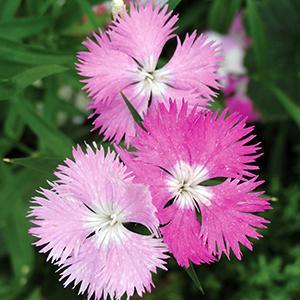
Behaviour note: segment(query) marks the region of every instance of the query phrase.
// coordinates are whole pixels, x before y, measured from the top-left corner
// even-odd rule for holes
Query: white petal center
[[[137,74],[138,89],[143,91],[147,95],[151,93],[153,95],[161,95],[165,92],[167,85],[165,84],[168,73],[167,70],[156,70],[156,63],[155,63],[153,58],[151,56],[144,64],[143,66],[139,66],[137,72],[136,76]]]
[[[116,241],[116,242],[120,241],[124,238],[126,229],[123,225],[123,222],[125,222],[124,216],[120,210],[112,205],[112,203],[99,203],[97,206],[93,207],[93,211],[90,211],[88,218],[86,219],[85,226],[92,232],[90,233],[95,233],[95,237],[97,246],[104,245],[102,246],[108,245],[112,241]]]
[[[184,208],[197,209],[197,205],[203,205],[210,206],[211,204],[212,193],[209,187],[198,185],[202,182],[208,179],[208,173],[207,169],[202,166],[196,165],[191,165],[183,161],[179,161],[170,172],[170,175],[167,180],[167,185],[172,196],[175,200],[174,201],[179,207]]]

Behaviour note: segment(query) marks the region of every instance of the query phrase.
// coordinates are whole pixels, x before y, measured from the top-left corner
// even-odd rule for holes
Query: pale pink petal
[[[99,103],[114,100],[119,95],[120,91],[134,83],[135,79],[133,72],[138,67],[135,61],[129,55],[113,49],[111,42],[106,34],[100,33],[99,35],[95,34],[94,35],[95,42],[89,38],[82,44],[87,47],[87,51],[78,52],[78,60],[77,67],[79,75],[88,78],[81,81],[85,83],[84,89],[88,92],[88,96],[92,98],[95,106]]]
[[[145,6],[141,5],[136,6],[132,5],[130,7],[130,13],[125,13],[122,17],[118,17],[112,24],[110,28],[109,35],[115,48],[127,54],[135,59],[142,65],[152,65],[155,67],[161,52],[166,42],[173,37],[174,25],[179,18],[175,15],[172,16],[172,11],[168,11],[167,5],[162,8],[158,6],[154,8],[150,0]]]
[[[124,165],[115,154],[109,152],[105,154],[103,148],[87,146],[86,153],[79,146],[73,150],[74,160],[67,159],[64,165],[59,166],[55,174],[58,179],[51,184],[51,190],[42,190],[42,196],[34,198],[34,203],[29,214],[35,227],[30,228],[30,233],[37,238],[36,246],[43,246],[41,252],[49,252],[49,258],[63,269],[62,277],[68,277],[65,286],[74,280],[76,285],[81,281],[80,294],[88,290],[88,300],[94,295],[96,299],[111,297],[119,299],[126,293],[128,299],[136,291],[140,296],[153,286],[151,273],[160,268],[164,268],[167,249],[161,239],[157,239],[159,222],[156,215],[156,209],[152,203],[151,195],[147,186],[143,184],[137,184],[132,181],[132,176]],[[145,236],[131,231],[126,227],[126,223],[138,223],[149,229],[150,235]]]
[[[78,256],[69,258],[61,269],[64,269],[62,273],[61,279],[66,279],[64,285],[66,286],[74,281],[74,285],[80,284],[80,289],[79,293],[83,293],[88,290],[88,300],[94,295],[96,300],[103,298],[106,299],[108,295],[112,299],[120,299],[126,292],[128,300],[136,291],[139,296],[146,292],[150,292],[153,285],[151,273],[156,273],[157,268],[165,269],[166,249],[161,240],[146,236],[139,235],[128,231],[123,243],[111,243],[108,248],[97,248],[92,238],[84,243]]]
[[[255,178],[249,181],[241,182],[237,180],[228,180],[221,184],[210,188],[213,194],[212,199],[212,203],[210,206],[200,205],[202,219],[201,236],[207,244],[210,253],[219,257],[224,253],[229,257],[231,249],[237,258],[241,260],[241,251],[239,243],[252,250],[252,244],[249,240],[249,238],[259,239],[262,235],[257,232],[256,228],[265,228],[265,224],[270,223],[265,219],[252,213],[261,212],[271,208],[267,198],[261,197],[264,192],[254,192],[253,190],[259,186],[262,182],[258,181]]]
[[[89,234],[89,231],[83,227],[84,218],[87,217],[87,211],[83,204],[75,199],[67,195],[62,195],[50,190],[42,189],[40,197],[34,197],[29,217],[33,219],[31,221],[35,226],[29,230],[30,234],[38,238],[38,241],[34,243],[35,246],[42,247],[40,251],[41,253],[45,253],[49,252],[48,257],[53,262],[59,260],[62,264],[66,259],[67,257],[74,253],[78,253],[82,243]]]
[[[93,123],[95,128],[100,128],[100,133],[102,133],[107,140],[112,140],[118,144],[125,135],[125,143],[128,145],[131,139],[136,133],[136,127],[137,125],[122,96],[120,92],[111,102],[99,103],[90,102],[90,109],[94,110],[94,114],[89,117],[97,116],[96,117]],[[144,90],[139,89],[139,85],[134,85],[129,87],[122,91],[123,93],[134,107],[141,117],[148,108],[148,102],[150,98],[150,93],[144,93]]]
[[[188,33],[183,43],[177,37],[177,48],[172,58],[163,68],[158,71],[161,76],[164,76],[164,80],[167,84],[175,89],[180,91],[182,90],[187,92],[192,91],[198,93],[198,100],[200,104],[204,106],[208,100],[211,100],[215,93],[212,88],[218,89],[220,86],[217,80],[219,77],[216,72],[218,68],[218,65],[221,60],[221,56],[219,54],[218,45],[215,45],[211,42],[207,43],[207,38],[203,34],[198,37],[194,31],[189,37]],[[184,100],[189,101],[188,96]],[[168,95],[168,90],[166,90],[166,95]],[[182,99],[182,94],[178,96]],[[176,97],[172,98],[180,100]]]

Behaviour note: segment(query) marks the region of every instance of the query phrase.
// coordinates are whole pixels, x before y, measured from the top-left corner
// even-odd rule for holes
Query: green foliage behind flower
[[[0,164],[0,299],[50,300],[59,299],[86,299],[77,295],[77,290],[65,289],[60,284],[54,267],[46,263],[46,255],[38,255],[31,245],[33,241],[27,233],[29,223],[26,216],[34,190],[49,180],[55,167],[71,150],[72,144],[93,140],[102,141],[98,134],[90,132],[91,124],[87,119],[87,95],[80,90],[82,86],[75,71],[75,53],[82,48],[80,44],[86,34],[103,26],[110,20],[109,12],[99,16],[93,14],[92,6],[104,1],[72,0],[61,1],[47,0],[0,0],[0,152],[2,160]],[[203,31],[209,28],[225,33],[238,9],[245,9],[247,30],[253,41],[246,58],[250,79],[249,93],[257,108],[262,114],[262,121],[257,124],[257,135],[262,142],[265,155],[260,162],[267,192],[273,199],[273,210],[267,213],[271,223],[262,240],[254,243],[254,252],[245,251],[245,256],[242,261],[222,259],[218,264],[200,266],[195,269],[206,294],[201,294],[188,275],[177,267],[174,261],[169,262],[170,273],[162,272],[155,279],[157,283],[152,294],[145,296],[147,300],[165,299],[169,300],[204,299],[256,300],[267,299],[275,300],[300,299],[300,130],[300,44],[300,6],[298,0],[266,0],[262,1],[248,0],[183,0],[172,2],[181,15],[180,28],[184,31],[194,28]],[[171,42],[164,56],[170,56],[173,50]],[[110,147],[109,143],[104,143],[104,147]]]

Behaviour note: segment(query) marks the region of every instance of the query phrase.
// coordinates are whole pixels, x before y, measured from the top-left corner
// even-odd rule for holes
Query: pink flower
[[[155,208],[152,204],[149,190],[143,184],[136,184],[132,182],[132,176],[114,154],[109,152],[105,156],[103,148],[99,149],[95,146],[95,152],[89,145],[85,154],[79,146],[73,150],[74,161],[67,159],[64,165],[59,166],[56,172],[57,180],[50,183],[51,189],[41,189],[40,196],[33,199],[30,216],[35,227],[30,228],[30,233],[37,238],[36,246],[42,246],[41,253],[49,253],[48,258],[60,266],[62,280],[66,278],[65,287],[74,281],[74,285],[80,284],[80,294],[87,290],[89,300],[94,294],[96,299],[104,298],[121,299],[122,295],[127,293],[127,299],[136,291],[140,296],[146,291],[150,291],[152,286],[151,272],[156,272],[157,268],[165,269],[166,248],[160,239],[156,239],[153,235],[157,235],[158,225]],[[140,223],[149,229],[154,234],[145,236],[129,231],[124,225],[129,222]]]
[[[242,116],[247,117],[247,122],[254,122],[260,119],[260,115],[259,113],[255,111],[252,100],[245,94],[237,93],[239,94],[233,95],[233,96],[226,99],[225,100],[226,106],[230,112],[237,112],[241,114]]]
[[[252,250],[252,245],[248,237],[257,239],[262,236],[255,228],[264,228],[268,221],[254,214],[270,208],[267,198],[260,197],[264,192],[253,191],[262,184],[252,172],[258,168],[254,163],[259,154],[260,146],[250,143],[255,136],[252,132],[253,127],[247,127],[244,119],[239,114],[233,114],[226,117],[226,111],[220,114],[207,111],[197,112],[196,106],[190,113],[187,103],[183,103],[179,111],[175,102],[171,102],[169,110],[162,104],[156,109],[152,109],[145,117],[143,124],[147,132],[139,128],[137,137],[133,139],[132,144],[137,150],[133,153],[129,154],[120,150],[121,156],[126,165],[134,172],[137,182],[144,183],[150,186],[154,204],[157,208],[164,240],[180,265],[188,266],[190,261],[196,264],[208,263],[221,256],[223,252],[229,258],[231,249],[237,258],[241,259],[240,243]],[[221,177],[225,180],[221,183],[207,187],[204,182]]]
[[[103,133],[105,138],[119,142],[126,132],[125,143],[129,143],[130,139],[136,132],[134,121],[122,97],[121,92],[128,98],[141,116],[147,111],[149,106],[154,106],[158,103],[164,103],[168,105],[169,98],[180,100],[189,98],[189,104],[205,107],[215,94],[212,88],[218,88],[216,69],[220,58],[217,47],[213,42],[207,43],[204,34],[197,37],[196,32],[186,36],[182,43],[177,35],[177,47],[173,56],[162,68],[156,67],[163,48],[167,41],[176,36],[174,32],[174,26],[178,19],[177,15],[173,15],[168,10],[167,5],[162,8],[156,6],[150,1],[146,5],[130,6],[130,13],[124,12],[123,17],[117,17],[105,33],[94,34],[95,42],[89,38],[83,44],[87,47],[87,51],[79,52],[77,67],[80,75],[84,77],[85,89],[91,99],[89,107],[93,112],[90,117],[95,116],[94,129],[100,128],[100,133]]]
[[[223,81],[223,85],[226,89],[228,82],[228,76],[233,75],[246,75],[247,71],[244,65],[244,58],[248,47],[250,43],[250,39],[247,35],[243,23],[243,15],[240,11],[235,17],[232,23],[230,30],[228,34],[222,35],[216,32],[212,31],[208,31],[207,34],[210,41],[215,41],[222,44],[222,54],[224,58],[218,73],[222,76]]]
[[[228,82],[227,86],[224,90],[225,100],[226,107],[228,108],[229,112],[233,113],[236,112],[247,118],[247,122],[254,122],[260,120],[261,116],[256,110],[251,99],[247,95],[248,84],[249,80],[248,76],[228,76]]]

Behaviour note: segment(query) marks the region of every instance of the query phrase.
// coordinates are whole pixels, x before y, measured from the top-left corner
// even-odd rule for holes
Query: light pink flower
[[[211,31],[207,31],[206,33],[208,36],[210,41],[214,41],[222,44],[222,54],[224,58],[219,69],[219,73],[222,77],[223,86],[226,88],[228,81],[228,76],[233,75],[246,75],[247,71],[244,65],[244,60],[247,49],[250,43],[250,39],[247,35],[243,23],[243,16],[242,12],[236,13],[236,15],[232,23],[229,33],[223,35],[217,32]]]
[[[244,119],[238,114],[227,115],[226,110],[218,116],[218,112],[203,111],[197,112],[196,107],[189,113],[187,102],[179,109],[176,103],[172,102],[169,109],[162,104],[156,109],[152,109],[145,118],[143,124],[147,132],[139,128],[137,137],[133,139],[132,144],[137,150],[130,154],[120,150],[121,156],[126,165],[135,173],[135,181],[148,184],[152,194],[154,204],[157,208],[164,240],[180,265],[188,266],[190,261],[197,263],[208,263],[219,257],[224,253],[229,257],[231,249],[237,258],[241,259],[240,243],[252,250],[252,245],[248,238],[258,239],[261,235],[255,228],[263,228],[268,221],[254,214],[270,208],[267,198],[260,197],[264,193],[253,191],[262,184],[252,172],[258,168],[254,163],[259,154],[260,146],[251,142],[255,136],[252,132],[254,127],[247,127]],[[215,179],[220,177],[224,179],[222,183],[211,186],[204,185],[207,180]]]
[[[133,183],[131,175],[123,164],[119,162],[115,154],[108,152],[106,157],[103,149],[98,149],[96,144],[94,151],[89,145],[85,154],[79,146],[73,152],[74,160],[67,159],[64,165],[59,166],[56,173],[57,180],[50,183],[51,189],[41,189],[40,196],[33,199],[30,215],[35,226],[30,229],[30,233],[37,238],[36,246],[42,246],[40,252],[49,253],[48,258],[60,266],[60,270],[66,286],[72,282],[76,285],[80,284],[80,294],[87,290],[89,299],[94,295],[96,299],[104,298],[119,299],[126,293],[128,298],[133,295],[135,290],[140,296],[146,291],[150,291],[152,286],[151,272],[156,272],[157,268],[165,269],[166,249],[161,239],[157,239],[152,235],[157,235],[158,225],[155,208],[151,202],[151,194],[145,185]],[[123,226],[132,222],[141,224],[148,228],[153,234],[144,236],[130,231]]]
[[[87,78],[83,80],[85,87],[91,100],[89,107],[94,113],[89,117],[95,116],[94,129],[99,128],[104,137],[119,142],[126,132],[125,140],[127,145],[136,132],[134,121],[122,97],[121,92],[128,98],[140,115],[146,112],[148,108],[159,103],[164,103],[168,105],[169,98],[180,100],[183,98],[188,99],[190,104],[196,104],[202,107],[206,106],[215,94],[212,88],[218,88],[216,69],[221,58],[218,54],[218,47],[211,42],[207,44],[205,35],[196,36],[196,32],[186,36],[183,42],[173,33],[178,17],[169,12],[167,5],[162,8],[156,6],[150,1],[146,5],[130,6],[130,13],[124,13],[122,17],[117,17],[105,33],[94,34],[95,41],[89,38],[83,44],[87,47],[87,51],[79,52],[77,67],[80,75]],[[174,37],[177,37],[177,47],[173,56],[162,68],[156,67],[163,48],[167,41]]]

